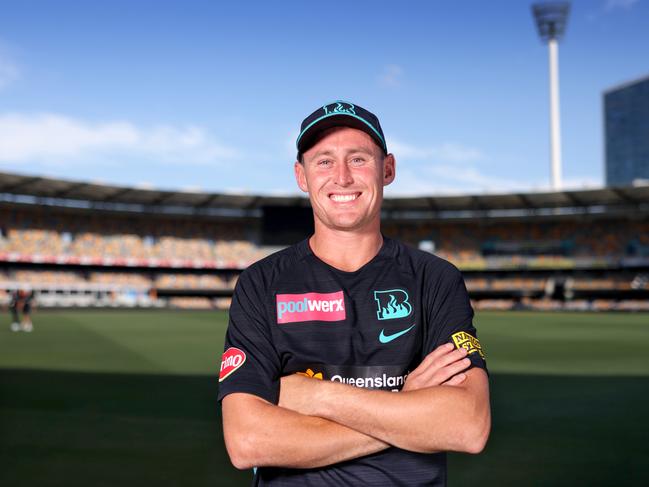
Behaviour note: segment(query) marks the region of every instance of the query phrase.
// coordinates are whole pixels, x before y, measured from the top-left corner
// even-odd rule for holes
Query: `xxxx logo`
[[[467,354],[478,353],[485,360],[485,355],[479,340],[472,335],[467,332],[462,331],[456,333],[452,335],[452,339],[457,349],[461,347],[467,349]]]
[[[405,290],[399,289],[374,291],[374,298],[377,303],[377,318],[380,320],[385,320],[401,318],[409,316],[412,312],[412,307],[408,300],[409,298],[408,294]]]

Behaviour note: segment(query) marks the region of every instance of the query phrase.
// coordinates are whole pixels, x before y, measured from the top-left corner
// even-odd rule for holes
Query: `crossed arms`
[[[293,375],[282,378],[279,406],[251,394],[233,393],[226,396],[222,402],[225,443],[233,465],[241,469],[266,466],[297,468],[321,467],[378,452],[392,446],[419,452],[454,451],[477,453],[484,449],[491,425],[487,374],[480,368],[466,370],[470,363],[464,349],[455,350],[452,344],[444,344],[429,354],[408,377],[400,393],[358,388],[348,385]]]

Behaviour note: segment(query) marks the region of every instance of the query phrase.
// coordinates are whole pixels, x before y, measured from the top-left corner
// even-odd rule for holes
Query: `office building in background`
[[[649,184],[649,76],[612,88],[604,93],[604,103],[606,186],[614,186],[637,184]]]

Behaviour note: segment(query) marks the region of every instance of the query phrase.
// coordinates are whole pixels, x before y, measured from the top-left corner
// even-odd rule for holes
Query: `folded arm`
[[[298,410],[301,402],[310,403],[316,399],[308,395],[311,386],[334,384],[330,382],[306,378],[295,375],[283,378],[279,407],[253,395],[244,393],[231,393],[222,400],[224,436],[227,449],[234,466],[241,469],[265,466],[297,468],[313,468],[328,465],[379,452],[389,447],[391,443],[339,423]],[[432,352],[408,378],[404,390],[429,387],[445,384],[449,386],[460,386],[467,376],[461,372],[469,365],[462,362],[462,351],[451,352],[452,348],[445,345]],[[389,397],[406,394],[386,392]],[[356,390],[350,386],[343,386],[347,392]]]
[[[483,370],[476,367],[461,374],[465,379],[457,385],[457,374],[445,385],[432,385],[439,370],[438,360],[453,361],[446,368],[468,366],[468,359],[456,359],[467,353],[463,349],[435,357],[435,351],[409,376],[403,391],[399,393],[364,389],[333,382],[319,381],[298,376],[291,376],[282,379],[281,405],[307,415],[319,417],[333,421],[400,448],[416,452],[457,451],[477,453],[484,449],[491,425],[487,374]]]
[[[331,421],[322,418],[307,416],[270,403],[256,396],[243,393],[234,393],[225,397],[222,402],[225,443],[233,465],[240,469],[267,466],[299,468],[314,468],[348,460],[380,451],[386,449],[389,445],[372,437]]]
[[[490,413],[488,395],[488,385],[486,373],[481,369],[474,368],[465,373],[466,379],[462,385],[454,387],[444,386],[432,387],[399,393],[362,389],[338,383],[313,381],[302,377],[290,378],[301,382],[300,386],[311,397],[311,404],[301,412],[334,421],[403,449],[421,452],[448,451],[460,451],[477,454],[484,448],[490,429]]]

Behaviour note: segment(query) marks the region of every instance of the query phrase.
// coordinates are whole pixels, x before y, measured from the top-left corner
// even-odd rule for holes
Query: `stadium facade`
[[[608,90],[604,94],[605,141],[606,167],[606,184],[612,186],[636,184],[644,182],[649,184],[649,76],[642,78]]]
[[[308,199],[300,196],[281,197],[159,191],[0,173],[0,301],[7,301],[12,290],[28,287],[35,291],[37,307],[114,307],[227,308],[239,273],[251,263],[310,234],[312,226]],[[389,198],[384,201],[383,233],[437,254],[461,268],[476,309],[649,309],[649,187],[626,186],[593,190],[437,197]]]

